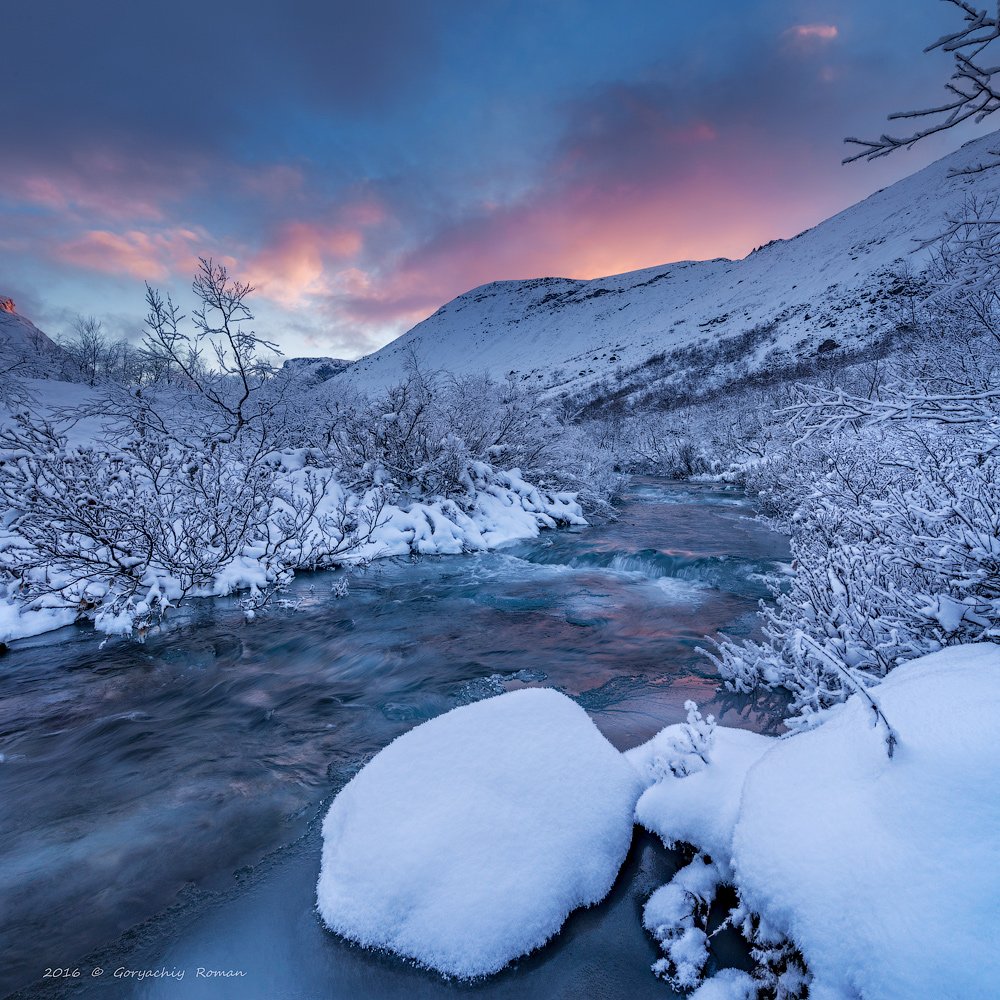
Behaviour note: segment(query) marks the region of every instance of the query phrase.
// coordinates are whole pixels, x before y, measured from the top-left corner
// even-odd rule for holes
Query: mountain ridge
[[[46,334],[30,320],[18,312],[12,298],[0,294],[0,355],[7,364],[29,365],[33,369],[43,366],[34,373],[46,373],[45,362],[61,362],[64,357],[64,351]]]
[[[554,395],[606,392],[656,364],[659,355],[681,354],[701,374],[723,347],[742,345],[747,351],[736,360],[723,350],[736,375],[762,373],[820,353],[863,353],[899,327],[897,301],[902,277],[919,274],[930,260],[930,250],[919,248],[948,210],[957,208],[965,194],[1000,195],[1000,172],[953,176],[954,171],[976,163],[997,134],[983,136],[789,239],[773,240],[738,260],[680,261],[593,279],[548,277],[488,282],[460,295],[382,349],[355,362],[327,383],[375,392],[401,379],[414,361],[422,368],[460,374],[487,372],[497,378],[510,376]]]

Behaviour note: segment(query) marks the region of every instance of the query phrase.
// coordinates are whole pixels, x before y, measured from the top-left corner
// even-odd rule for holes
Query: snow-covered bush
[[[444,498],[462,502],[475,497],[475,468],[515,469],[538,488],[550,492],[576,492],[586,508],[602,508],[621,486],[621,476],[614,471],[615,455],[598,445],[581,428],[564,423],[534,392],[512,379],[499,382],[485,376],[450,376],[413,369],[403,381],[372,397],[361,397],[345,389],[296,416],[298,441],[311,447],[322,462],[332,467],[348,488],[363,491],[377,486],[403,501],[426,498]]]
[[[245,591],[243,607],[251,618],[291,581],[293,573],[394,554],[473,551],[560,525],[585,523],[573,486],[596,483],[601,460],[574,463],[580,442],[530,393],[515,383],[412,375],[376,399],[329,392],[278,372],[265,357],[275,347],[251,331],[250,287],[231,279],[224,267],[204,260],[192,286],[198,303],[189,324],[171,299],[147,288],[147,336],[142,350],[150,380],[138,385],[93,374],[94,389],[82,408],[17,409],[0,431],[0,502],[3,506],[0,575],[5,594],[23,609],[61,609],[54,624],[64,624],[66,611],[94,620],[104,631],[141,636],[184,597]],[[597,503],[604,484],[589,486]],[[81,435],[76,428],[82,419],[91,430]]]
[[[28,604],[75,606],[82,612],[93,611],[107,631],[126,632],[155,624],[168,607],[189,594],[222,593],[248,586],[265,595],[286,581],[291,568],[327,566],[367,538],[378,518],[377,503],[348,505],[329,476],[315,469],[288,474],[277,456],[262,457],[241,438],[203,450],[182,449],[160,437],[134,435],[116,445],[74,445],[51,425],[38,425],[21,413],[0,436],[0,494],[7,512],[0,564]]]
[[[111,382],[137,386],[155,381],[157,372],[148,353],[135,344],[123,338],[112,338],[105,331],[102,322],[95,317],[80,316],[73,322],[73,333],[57,338],[56,342],[61,349],[60,377],[66,381],[81,381],[93,386]]]
[[[692,989],[702,981],[709,956],[708,922],[711,906],[723,876],[717,866],[707,856],[697,856],[694,860],[677,871],[669,882],[655,891],[646,903],[643,913],[643,924],[659,944],[665,956],[653,964],[653,971],[676,989]]]
[[[787,591],[777,594],[774,606],[762,608],[764,642],[721,642],[712,657],[729,685],[745,691],[762,682],[790,689],[798,724],[807,724],[853,691],[879,682],[896,665],[949,645],[990,640],[1000,634],[1000,390],[996,390],[996,357],[981,340],[977,365],[969,369],[964,358],[937,351],[902,370],[874,396],[860,396],[810,386],[790,412],[801,440],[744,473],[744,483],[761,497],[763,507],[790,530],[795,572]]]
[[[413,372],[407,379],[372,399],[337,400],[331,411],[329,425],[325,430],[323,448],[325,457],[351,488],[364,490],[373,487],[387,487],[398,495],[410,498],[433,496],[452,497],[473,492],[468,470],[471,462],[485,459],[491,447],[503,447],[495,438],[484,435],[482,440],[467,442],[444,405],[433,378]]]

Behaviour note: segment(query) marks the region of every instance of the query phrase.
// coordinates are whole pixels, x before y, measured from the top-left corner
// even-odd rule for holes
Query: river
[[[578,700],[613,744],[628,749],[684,716],[683,702],[691,697],[725,724],[779,732],[781,703],[720,693],[709,661],[696,650],[712,634],[750,635],[756,628],[756,608],[788,558],[786,540],[753,519],[753,507],[737,491],[639,478],[622,498],[617,521],[551,533],[491,553],[377,562],[364,571],[301,576],[288,596],[291,602],[246,625],[235,600],[195,601],[174,623],[142,644],[100,641],[91,628],[77,627],[14,644],[0,668],[0,995],[108,997],[239,998],[243,1000],[390,997],[670,997],[672,991],[648,972],[657,951],[640,926],[641,902],[674,871],[678,858],[640,830],[610,899],[572,917],[554,943],[484,983],[459,984],[345,943],[323,929],[313,908],[320,849],[318,824],[332,796],[375,752],[407,729],[457,705],[525,685],[553,685]],[[185,975],[137,981],[114,976],[122,968],[185,970]],[[43,979],[46,968],[81,969],[79,980]],[[198,977],[197,968],[243,972],[225,980]]]

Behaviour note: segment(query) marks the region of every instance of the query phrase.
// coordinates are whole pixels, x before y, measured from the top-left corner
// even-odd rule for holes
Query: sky
[[[946,57],[921,50],[957,23],[953,9],[937,0],[459,0],[172,0],[167,5],[118,0],[35,0],[6,7],[0,54],[0,291],[51,335],[67,333],[76,315],[96,315],[113,335],[141,337],[145,281],[191,308],[190,280],[200,256],[214,257],[253,285],[258,332],[279,343],[286,354],[355,358],[380,347],[463,291],[494,280],[556,275],[589,278],[685,259],[739,257],[769,240],[794,235],[955,148],[975,131],[949,133],[874,164],[842,165],[844,135],[880,135],[888,112],[938,102],[950,67]]]

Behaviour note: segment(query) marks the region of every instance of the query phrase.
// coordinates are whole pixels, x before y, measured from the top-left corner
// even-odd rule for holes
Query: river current
[[[781,703],[721,693],[710,661],[697,651],[711,634],[753,635],[757,609],[788,560],[786,540],[753,519],[753,506],[735,490],[646,479],[633,481],[613,522],[551,533],[491,553],[377,562],[366,570],[301,576],[288,596],[290,603],[246,624],[235,601],[195,601],[176,621],[141,645],[115,640],[104,645],[90,628],[76,627],[15,644],[0,665],[0,995],[163,998],[239,998],[243,1000],[391,997],[669,997],[672,991],[648,971],[657,951],[641,928],[641,903],[675,869],[678,858],[640,830],[615,888],[605,903],[572,916],[556,941],[487,982],[451,983],[392,957],[363,951],[324,931],[313,908],[320,849],[319,822],[333,795],[374,753],[408,728],[458,705],[526,685],[552,685],[578,700],[613,744],[625,750],[684,717],[683,702],[691,698],[726,725],[780,732]],[[44,978],[47,969],[81,970],[77,979]],[[240,973],[226,978],[199,976],[197,969]],[[163,971],[142,981],[118,971]]]

